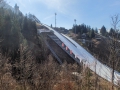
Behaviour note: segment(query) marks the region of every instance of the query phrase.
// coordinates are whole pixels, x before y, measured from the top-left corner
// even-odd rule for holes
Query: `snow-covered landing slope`
[[[46,25],[44,25],[44,26],[53,31],[56,36],[71,50],[72,50],[72,51],[75,55],[80,61],[81,63],[81,60],[84,64],[101,77],[111,82],[112,78],[112,69],[109,67],[105,65],[100,62],[95,58],[88,52],[82,47],[73,40],[65,35],[59,33],[50,27]],[[115,70],[114,77],[114,83],[115,85],[119,85],[120,83],[120,73],[119,73],[116,71]]]
[[[105,65],[100,62],[98,62],[100,61],[95,58],[88,52],[82,47],[72,39],[69,37],[63,34],[61,34],[77,46],[78,50],[82,52],[85,57],[85,60],[88,60],[86,62],[88,63],[86,63],[89,68],[93,71],[97,73],[98,75],[107,80],[111,82],[112,78],[111,80],[112,76],[112,69],[109,67]],[[114,82],[117,86],[120,82],[120,73],[116,71],[115,70],[114,77]]]

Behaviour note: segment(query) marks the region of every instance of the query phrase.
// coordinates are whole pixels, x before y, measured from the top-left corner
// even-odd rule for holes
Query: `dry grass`
[[[31,78],[24,78],[20,80],[16,80],[11,74],[11,67],[13,67],[9,64],[7,64],[7,59],[3,59],[6,60],[6,61],[1,69],[0,76],[0,90],[110,90],[111,86],[111,84],[105,80],[99,77],[95,78],[95,74],[87,68],[83,70],[79,68],[82,68],[76,64],[69,64],[65,63],[62,65],[60,65],[54,61],[54,58],[50,55],[49,55],[47,60],[40,64],[35,63],[33,62],[32,70],[32,74],[33,74]],[[26,73],[29,72],[28,66],[31,66],[28,64],[31,64],[31,59],[29,63],[27,60],[27,64],[25,68],[26,69]],[[72,72],[76,72],[76,74],[72,74]],[[81,75],[81,77],[78,77],[78,75]],[[29,75],[27,74],[22,74],[25,75]],[[119,89],[114,89],[117,90]],[[96,83],[97,81],[97,85]]]

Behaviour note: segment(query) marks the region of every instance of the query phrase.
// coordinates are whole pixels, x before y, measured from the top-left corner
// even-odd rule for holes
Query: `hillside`
[[[38,35],[37,30],[38,29],[47,29],[41,25],[37,24],[34,20],[29,17],[29,14],[25,16],[20,12],[17,13],[10,9],[9,7],[7,8],[0,7],[0,90],[108,90],[112,87],[109,86],[112,85],[112,84],[102,79],[92,72],[87,68],[85,68],[81,63],[81,66],[76,63],[70,63],[64,62],[61,66],[60,64],[56,62],[56,60],[53,56],[50,51],[47,47],[41,34]],[[55,50],[56,48],[60,50],[56,45]],[[64,55],[64,52],[59,54]],[[52,46],[54,43],[50,42]],[[69,58],[62,57],[62,58],[67,59]],[[70,60],[65,60],[68,61]]]

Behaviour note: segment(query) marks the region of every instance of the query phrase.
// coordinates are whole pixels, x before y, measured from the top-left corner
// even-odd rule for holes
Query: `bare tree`
[[[112,81],[112,85],[111,89],[114,90],[114,73],[117,66],[116,64],[118,61],[118,53],[120,46],[119,47],[118,37],[118,33],[117,26],[120,20],[119,19],[119,15],[117,15],[119,14],[115,15],[111,17],[112,23],[112,24],[114,31],[112,34],[111,38],[110,39],[110,44],[109,42],[110,46],[110,49],[109,47],[110,51],[110,57],[109,55],[110,59],[110,63],[112,68],[112,75],[111,80],[112,78],[111,83]]]

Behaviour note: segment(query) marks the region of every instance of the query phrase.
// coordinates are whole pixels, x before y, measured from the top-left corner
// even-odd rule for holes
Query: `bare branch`
[[[111,17],[112,22],[112,26],[113,26],[115,31],[116,31],[117,25],[120,21],[119,18],[119,14],[117,14]]]

